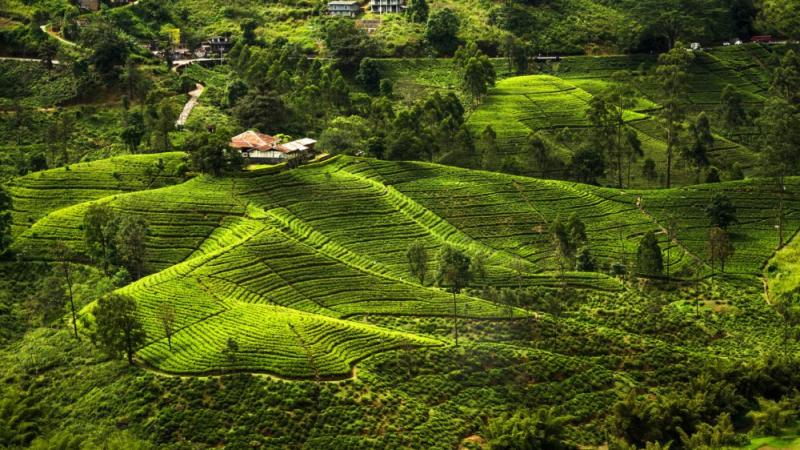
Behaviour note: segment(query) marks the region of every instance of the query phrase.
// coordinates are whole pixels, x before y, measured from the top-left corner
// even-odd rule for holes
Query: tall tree
[[[672,215],[668,215],[667,222],[665,228],[666,233],[668,242],[667,243],[667,259],[664,265],[666,269],[668,278],[670,275],[671,261],[671,249],[674,243],[676,242],[679,229],[679,225],[677,219]]]
[[[148,80],[136,66],[132,58],[130,58],[126,61],[122,77],[123,84],[127,97],[131,100],[141,100],[145,98],[149,89]]]
[[[110,86],[118,80],[120,69],[127,60],[130,50],[127,42],[112,24],[104,20],[92,21],[89,26],[82,28],[80,41],[83,47],[91,50],[88,60],[96,72],[106,84]]]
[[[709,222],[712,227],[718,227],[722,229],[727,229],[729,225],[738,223],[735,206],[727,195],[723,193],[718,192],[713,195],[709,205],[704,209],[709,219]]]
[[[631,184],[631,172],[633,164],[636,160],[644,155],[641,142],[636,131],[626,128],[624,131],[624,150],[627,162],[627,183],[629,187]]]
[[[481,167],[486,170],[494,170],[497,166],[497,160],[499,156],[499,147],[497,141],[497,136],[491,125],[487,125],[481,133],[479,139],[478,146],[481,152]]]
[[[724,273],[725,263],[734,253],[734,247],[729,234],[725,229],[718,227],[714,227],[709,230],[708,242],[709,246],[709,258],[712,268],[712,277],[714,272],[715,262],[718,262],[720,267],[720,271]]]
[[[723,122],[728,129],[733,128],[745,124],[747,117],[747,113],[744,107],[744,98],[740,91],[737,90],[735,86],[729,84],[722,90],[720,105],[720,115]]]
[[[428,270],[428,253],[423,241],[419,240],[414,240],[409,246],[406,253],[406,256],[409,263],[409,268],[412,275],[419,279],[420,284],[424,286]]]
[[[229,142],[226,134],[222,132],[201,132],[195,134],[186,141],[185,148],[189,153],[191,163],[193,170],[218,176],[227,171],[232,171],[240,169],[243,163],[241,153],[237,150],[228,148]]]
[[[429,17],[429,7],[426,0],[410,0],[408,6],[405,11],[410,21],[414,23],[426,23]]]
[[[124,121],[122,131],[120,135],[122,139],[129,148],[130,153],[135,154],[142,140],[146,134],[146,130],[143,117],[140,112],[135,111],[133,112],[126,112],[124,115]]]
[[[106,203],[91,203],[87,209],[83,221],[84,239],[87,245],[89,254],[95,262],[99,261],[102,265],[104,273],[108,273],[109,266],[115,258],[115,240],[117,228],[117,216],[115,211]]]
[[[523,42],[512,34],[508,34],[504,40],[502,50],[505,57],[507,58],[509,66],[516,75],[523,75],[528,73],[529,63],[529,59],[532,53],[528,45]]]
[[[687,91],[688,76],[687,71],[690,64],[694,58],[694,53],[688,51],[679,43],[675,48],[659,56],[655,74],[655,81],[660,91],[662,108],[659,114],[661,123],[666,135],[666,144],[667,163],[666,172],[666,187],[671,188],[673,153],[680,144],[680,134],[686,114],[685,101],[685,95]]]
[[[488,275],[488,270],[487,266],[489,257],[488,253],[481,251],[474,254],[471,258],[471,262],[469,270],[472,278],[477,279],[480,283],[485,283]]]
[[[380,65],[376,60],[369,58],[365,58],[361,60],[358,71],[356,75],[356,80],[368,93],[373,94],[378,92],[381,79]]]
[[[611,168],[617,173],[619,186],[621,189],[622,177],[621,162],[618,156],[621,157],[621,153],[618,152],[617,139],[616,115],[613,107],[607,100],[605,96],[593,96],[589,103],[589,107],[586,112],[587,118],[592,126],[591,144],[595,150],[604,155],[609,164],[606,166]]]
[[[573,178],[579,182],[596,185],[598,179],[605,171],[605,166],[604,157],[601,151],[590,146],[584,146],[574,154],[570,163],[569,170]]]
[[[800,146],[800,107],[792,104],[782,98],[774,97],[769,99],[757,123],[762,131],[761,153],[766,174],[773,177],[778,191],[778,221],[779,247],[783,246],[783,234],[784,200],[786,193],[784,180],[786,176],[797,174],[800,169],[800,154],[797,150]]]
[[[124,215],[120,221],[119,228],[115,237],[115,243],[117,256],[122,264],[136,280],[140,278],[144,275],[146,256],[146,247],[145,242],[149,227],[145,219],[137,215]]]
[[[150,146],[152,151],[157,152],[167,152],[172,150],[172,145],[169,133],[175,130],[175,123],[178,116],[172,105],[168,99],[164,99],[158,105],[151,109],[148,116],[150,123],[147,127],[151,132],[151,139]]]
[[[168,341],[168,346],[170,350],[172,350],[171,341],[174,332],[174,328],[176,317],[176,313],[174,307],[168,303],[162,303],[159,307],[158,312],[158,316],[162,326],[162,328]]]
[[[39,56],[46,69],[50,72],[53,68],[54,64],[54,60],[58,54],[59,48],[58,44],[54,40],[50,39],[46,39],[40,44],[39,49]]]
[[[247,19],[240,23],[240,29],[242,33],[242,39],[245,44],[251,45],[256,42],[257,38],[255,31],[258,26],[258,22],[253,19]]]
[[[451,55],[458,46],[457,34],[460,27],[460,20],[453,10],[449,8],[444,8],[434,12],[428,19],[425,36],[428,43],[442,55]]]
[[[455,68],[460,75],[461,81],[461,86],[468,98],[472,99],[473,104],[477,105],[480,101],[488,92],[489,87],[494,86],[496,79],[496,75],[494,66],[486,55],[483,54],[474,42],[469,42],[466,46],[459,47],[454,56]]]
[[[527,137],[525,144],[525,149],[528,154],[533,166],[537,169],[541,178],[546,178],[547,173],[550,169],[552,161],[550,146],[544,138],[539,132],[531,132]]]
[[[133,356],[137,348],[145,343],[146,333],[141,322],[138,317],[138,308],[135,300],[129,296],[118,294],[111,294],[99,299],[93,311],[96,324],[95,337],[96,341],[100,346],[110,357],[115,358],[121,355],[126,355],[129,364],[133,364]]]
[[[74,269],[73,262],[74,256],[72,251],[64,242],[59,240],[53,247],[53,255],[57,263],[57,269],[61,276],[64,284],[67,288],[67,292],[71,315],[74,335],[75,339],[79,341],[79,336],[77,326],[77,313],[74,298]]]
[[[661,250],[654,232],[648,231],[640,241],[637,251],[637,273],[645,275],[660,275],[663,270],[663,260]]]
[[[773,176],[778,192],[778,219],[779,249],[784,244],[784,207],[786,192],[784,180],[786,176],[797,174],[800,169],[800,154],[797,150],[800,146],[800,77],[800,58],[791,49],[784,57],[774,75],[771,91],[773,97],[768,100],[757,123],[761,131],[761,152],[766,175]]]
[[[563,221],[557,216],[550,224],[550,233],[554,251],[554,256],[559,269],[559,273],[563,274],[566,270],[574,265],[574,261],[576,248],[573,242],[569,225]]]
[[[65,312],[65,305],[67,302],[66,293],[61,275],[57,267],[54,267],[51,273],[44,277],[40,278],[34,289],[31,289],[29,295],[29,303],[22,304],[29,307],[30,318],[32,322],[46,326],[63,317]]]
[[[344,72],[352,74],[358,68],[361,61],[364,57],[371,53],[372,44],[364,30],[357,27],[352,19],[341,17],[333,17],[324,21],[321,31],[322,33],[322,39],[329,53],[336,61],[336,65]]]
[[[710,162],[708,157],[708,153],[714,142],[714,138],[711,129],[709,120],[705,113],[701,112],[689,126],[690,137],[688,145],[683,147],[682,156],[689,164],[695,168],[696,174],[696,183],[700,183],[700,174],[703,169],[709,166]]]
[[[795,105],[800,104],[800,56],[793,50],[789,50],[781,60],[780,66],[775,70],[770,91],[776,95]]]
[[[471,262],[471,258],[461,250],[446,244],[438,253],[438,268],[436,276],[437,283],[441,286],[447,286],[453,295],[453,314],[455,345],[458,346],[458,319],[457,296],[464,288],[468,286],[471,280],[471,274],[470,270]]]

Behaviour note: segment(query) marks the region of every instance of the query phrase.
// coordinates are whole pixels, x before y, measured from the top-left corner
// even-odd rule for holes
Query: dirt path
[[[41,59],[35,58],[10,57],[0,57],[0,61],[11,61],[28,62],[32,62],[41,63],[42,61]],[[60,62],[56,60],[52,60],[52,64],[56,65],[60,64]]]
[[[190,115],[192,111],[198,103],[200,95],[204,92],[204,86],[198,83],[196,85],[196,89],[190,92],[189,91],[190,99],[185,105],[177,120],[175,125],[179,128],[184,126]]]
[[[67,40],[51,30],[48,24],[46,24],[39,27],[45,33],[56,39],[62,43],[70,46],[77,47],[78,45],[71,41]]]

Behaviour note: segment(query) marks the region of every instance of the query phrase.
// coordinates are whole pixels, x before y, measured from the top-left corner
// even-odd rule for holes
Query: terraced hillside
[[[632,185],[638,187],[659,187],[662,183],[658,180],[647,180],[642,175],[642,163],[649,158],[660,168],[666,164],[666,136],[656,116],[659,106],[659,91],[645,75],[651,71],[656,62],[655,57],[646,55],[597,57],[568,57],[558,62],[543,65],[538,69],[544,74],[501,79],[491,91],[483,104],[469,116],[468,124],[475,133],[479,133],[487,126],[491,126],[497,135],[501,156],[526,158],[524,142],[529,134],[537,131],[547,136],[554,155],[567,163],[584,140],[570,138],[570,133],[583,134],[587,128],[586,110],[593,95],[598,95],[622,83],[637,90],[633,107],[627,113],[628,128],[636,133],[642,144],[643,155],[631,169]],[[712,164],[722,170],[730,170],[735,165],[749,174],[758,161],[758,154],[751,149],[757,131],[752,123],[732,128],[725,127],[719,116],[721,92],[729,85],[741,93],[746,110],[757,110],[763,103],[770,84],[771,70],[775,60],[784,50],[779,47],[767,47],[756,45],[721,47],[707,52],[697,52],[689,70],[686,100],[690,117],[704,111],[709,117],[716,139],[708,154]],[[679,185],[697,183],[695,172],[677,161],[673,177]]]
[[[503,153],[512,154],[519,152],[527,135],[534,130],[557,129],[572,127],[585,127],[589,125],[585,115],[592,96],[587,92],[568,82],[553,76],[545,75],[530,75],[532,76],[515,77],[502,80],[493,88],[486,102],[470,116],[469,123],[478,132],[487,126],[492,126],[496,133]],[[641,120],[647,116],[631,111],[627,113],[626,121]]]
[[[148,276],[120,290],[137,300],[149,339],[137,354],[142,363],[166,372],[196,374],[232,370],[264,372],[291,378],[339,378],[349,376],[351,367],[363,358],[394,347],[443,345],[439,340],[376,325],[363,325],[361,317],[450,317],[453,313],[474,319],[520,317],[530,314],[475,298],[473,291],[454,297],[439,288],[421,284],[408,273],[405,250],[412,241],[421,240],[432,255],[447,243],[474,255],[486,254],[487,276],[473,281],[473,286],[544,286],[561,284],[548,231],[551,221],[578,211],[586,224],[590,250],[599,262],[599,272],[566,272],[563,282],[574,287],[617,292],[623,287],[606,273],[613,262],[633,264],[639,237],[649,230],[658,232],[673,275],[690,278],[708,275],[706,243],[707,221],[703,210],[713,192],[725,190],[739,209],[740,223],[731,228],[737,251],[726,270],[746,276],[759,275],[777,239],[769,209],[760,206],[778,200],[769,181],[753,180],[662,191],[624,191],[418,163],[398,163],[341,156],[285,172],[258,171],[222,178],[203,176],[178,185],[126,193],[122,190],[146,188],[141,179],[127,184],[83,184],[85,189],[64,188],[82,179],[117,180],[104,174],[120,159],[101,161],[68,171],[45,172],[38,178],[60,180],[62,186],[17,179],[11,191],[17,201],[53,211],[26,228],[24,210],[18,211],[16,252],[25,259],[48,259],[54,240],[66,242],[79,252],[85,251],[81,223],[87,207],[93,202],[105,202],[120,212],[142,216],[151,225],[147,241]],[[165,302],[177,310],[177,332],[170,352],[156,314]],[[800,198],[786,197],[786,233],[795,233],[800,227]],[[667,243],[662,228],[672,213],[679,222],[678,240]],[[240,343],[235,359],[222,354],[229,337]],[[790,180],[790,193],[800,188],[800,179]],[[122,160],[132,165],[141,156]]]
[[[15,235],[47,214],[65,207],[121,193],[157,188],[183,181],[176,174],[176,168],[183,160],[184,154],[179,152],[157,154],[124,156],[87,163],[83,163],[35,173],[12,180],[7,187],[14,200],[13,222]]]

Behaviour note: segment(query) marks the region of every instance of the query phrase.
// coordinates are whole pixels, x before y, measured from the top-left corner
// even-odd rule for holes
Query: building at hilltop
[[[280,143],[280,138],[250,130],[231,138],[230,147],[240,151],[245,160],[249,163],[256,164],[278,164],[295,158],[306,159],[313,156],[316,140],[308,138],[300,139],[285,143]]]
[[[100,0],[78,0],[78,4],[79,8],[90,11],[98,11],[100,8]],[[110,7],[123,6],[131,3],[135,0],[107,0],[106,2]]]
[[[359,14],[361,7],[357,1],[347,0],[336,0],[328,2],[327,7],[329,15],[348,17],[355,17]]]
[[[228,53],[232,47],[233,43],[227,36],[218,36],[216,37],[212,37],[202,42],[195,52],[195,56],[202,58],[208,58],[215,57],[219,58]]]
[[[98,11],[99,9],[99,0],[79,0],[78,5],[80,9],[91,11]]]
[[[372,12],[377,14],[388,13],[397,13],[402,12],[405,8],[405,0],[371,0],[369,7]]]

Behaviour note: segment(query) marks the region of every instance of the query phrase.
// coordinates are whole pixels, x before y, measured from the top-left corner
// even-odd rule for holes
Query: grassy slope
[[[766,267],[765,274],[768,280],[770,294],[775,297],[796,295],[800,290],[800,237],[795,236],[786,246],[777,252]]]
[[[182,161],[184,154],[179,152],[158,154],[122,156],[88,163],[80,163],[65,167],[34,173],[14,179],[7,187],[13,199],[13,225],[14,234],[19,233],[47,214],[65,207],[115,194],[160,187],[182,181],[174,175],[176,166]],[[164,170],[160,174],[156,169],[159,160],[164,162]]]
[[[542,131],[558,143],[558,133],[565,128],[579,131],[587,126],[585,115],[586,106],[592,95],[597,95],[617,82],[615,78],[637,86],[645,96],[636,99],[635,111],[651,114],[658,108],[658,93],[653,86],[642,80],[637,76],[654,64],[654,58],[646,55],[601,57],[568,57],[559,62],[540,67],[540,71],[555,76],[539,75],[505,79],[500,81],[480,107],[470,115],[469,124],[474,132],[480,132],[486,125],[491,125],[497,134],[501,149],[507,155],[522,155],[522,142],[531,131]],[[726,170],[736,163],[747,172],[757,161],[758,155],[747,147],[752,141],[755,130],[749,126],[728,129],[721,126],[718,114],[720,94],[727,84],[733,85],[743,94],[748,108],[757,109],[764,100],[763,94],[768,89],[773,50],[758,45],[749,45],[716,49],[711,52],[699,53],[691,67],[688,94],[690,115],[705,111],[710,117],[717,139],[710,153],[712,164]],[[645,155],[632,170],[634,186],[652,187],[659,186],[641,177],[641,165],[646,157],[654,159],[660,168],[665,164],[665,149],[664,134],[655,118],[631,112],[629,126],[639,135]],[[678,161],[672,178],[679,184],[695,183],[695,173]],[[566,161],[575,150],[569,141],[558,147],[555,152]],[[419,85],[425,86],[425,80],[420,80]]]
[[[344,376],[353,362],[390,347],[433,344],[412,334],[396,334],[386,329],[357,326],[352,318],[373,315],[448,316],[452,311],[452,297],[439,290],[419,286],[407,273],[404,252],[410,241],[421,238],[432,255],[447,241],[472,253],[488,253],[489,284],[514,286],[519,282],[514,270],[516,258],[523,258],[523,285],[548,285],[556,282],[546,225],[556,217],[578,212],[586,223],[591,249],[603,267],[622,257],[632,261],[638,236],[649,230],[658,230],[666,212],[678,212],[681,225],[679,242],[703,260],[705,217],[701,210],[712,190],[726,190],[740,209],[741,224],[732,228],[738,252],[728,267],[731,272],[756,275],[769,253],[770,232],[765,212],[748,206],[771,201],[763,183],[753,181],[640,193],[650,217],[635,207],[636,194],[555,181],[546,181],[419,163],[396,163],[340,157],[329,161],[269,176],[256,172],[236,178],[201,177],[179,185],[151,191],[119,193],[119,185],[104,193],[90,190],[89,199],[46,183],[32,184],[63,205],[20,234],[15,248],[27,258],[45,258],[52,239],[61,239],[82,251],[81,219],[89,200],[107,202],[116,209],[144,216],[152,226],[148,241],[148,266],[154,274],[122,290],[138,299],[151,341],[139,354],[144,362],[170,372],[207,373],[224,368],[263,371],[289,377]],[[162,302],[171,302],[178,310],[179,331],[175,339],[175,352],[168,352],[155,314]],[[484,301],[462,295],[458,314],[471,317],[502,317],[509,313]],[[620,290],[617,282],[600,274],[573,273],[567,277],[569,285]],[[68,187],[74,180],[91,179],[90,168],[108,178],[107,160],[85,165],[86,172],[44,172]],[[689,274],[697,262],[677,246],[670,253],[674,273]],[[240,342],[240,358],[229,360],[220,352],[229,336]],[[790,202],[788,228],[798,229],[797,205]],[[582,320],[595,321],[591,313]]]

